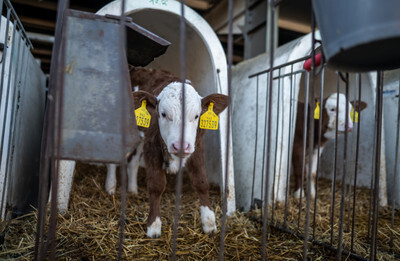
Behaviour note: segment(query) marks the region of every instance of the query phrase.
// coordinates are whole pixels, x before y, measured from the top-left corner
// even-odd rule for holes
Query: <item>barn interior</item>
[[[360,124],[356,125],[347,142],[349,158],[333,160],[338,153],[341,158],[344,150],[344,136],[339,137],[338,142],[330,141],[320,159],[318,198],[309,202],[305,194],[301,200],[293,198],[293,182],[290,178],[290,156],[294,122],[295,103],[305,100],[304,94],[313,75],[302,67],[306,59],[311,59],[312,47],[311,0],[276,0],[274,36],[268,22],[271,14],[268,0],[186,0],[186,57],[188,61],[184,71],[202,97],[213,92],[230,93],[232,100],[232,112],[220,117],[221,127],[217,132],[208,131],[205,139],[206,149],[205,155],[208,177],[211,184],[210,195],[212,206],[216,213],[218,232],[209,236],[202,231],[198,197],[190,186],[186,172],[183,176],[182,201],[180,207],[177,239],[173,230],[175,209],[177,176],[169,175],[162,203],[163,226],[161,239],[146,238],[146,222],[149,208],[147,196],[145,170],[141,168],[139,172],[139,195],[127,195],[124,241],[122,250],[118,249],[121,241],[120,227],[122,199],[119,179],[116,195],[108,195],[104,188],[107,167],[79,162],[75,171],[68,211],[65,215],[56,215],[57,222],[55,254],[57,260],[101,260],[115,258],[142,260],[176,259],[183,260],[308,260],[329,260],[345,258],[352,260],[393,260],[400,257],[400,196],[396,138],[399,132],[397,105],[398,101],[399,71],[385,71],[384,100],[384,133],[379,141],[381,151],[377,153],[376,131],[379,118],[379,92],[376,72],[349,74],[349,99],[358,98],[358,80],[362,79],[362,99],[368,103]],[[179,62],[180,48],[180,1],[168,0],[130,0],[125,15],[131,18],[133,22],[171,43],[166,52],[146,66],[150,68],[165,69],[179,75],[182,69]],[[48,82],[56,37],[57,0],[5,0],[11,3],[32,45],[30,52],[40,68],[41,84]],[[37,200],[33,200],[26,211],[12,212],[12,207],[3,208],[13,213],[2,217],[0,236],[0,259],[31,260],[35,257],[40,214]],[[343,93],[345,84],[338,71],[324,64],[316,69],[325,69],[313,78],[316,97],[322,89],[325,97],[339,88]],[[103,0],[71,1],[69,3],[71,9],[102,15],[107,14],[120,15],[119,1]],[[272,87],[280,91],[270,94],[268,73],[271,45],[275,52],[274,65],[280,67],[273,72]],[[50,238],[52,212],[50,203],[45,212],[43,241]],[[266,136],[269,128],[272,136],[271,163],[267,170]],[[233,3],[232,18],[232,53],[229,54],[229,3]],[[26,190],[28,182],[38,183],[39,169],[21,186]],[[12,191],[13,200],[27,202],[26,197]],[[227,203],[224,202],[224,182],[228,183]],[[343,184],[341,176],[344,167],[349,174]],[[228,73],[229,65],[227,61],[232,54],[232,75]],[[224,225],[226,214],[223,204],[228,204],[229,215]],[[272,112],[272,122],[267,126],[267,113]],[[361,144],[356,146],[359,127],[361,131]],[[36,198],[39,190],[33,189],[29,194]],[[3,16],[7,16],[8,5],[4,4]],[[339,172],[337,180],[333,180],[333,171]],[[356,149],[360,151],[359,160],[355,161]],[[263,209],[263,201],[269,202],[269,206]],[[232,79],[232,89],[228,89],[228,83]],[[270,95],[272,107],[267,108]],[[380,177],[375,179],[378,167]],[[230,172],[224,177],[227,166]],[[175,239],[178,249],[173,249]],[[377,154],[381,163],[377,166]],[[276,200],[281,196],[283,201]]]

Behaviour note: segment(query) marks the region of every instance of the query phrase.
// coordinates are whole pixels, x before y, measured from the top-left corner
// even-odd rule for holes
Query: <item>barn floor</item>
[[[59,216],[57,237],[58,241],[57,250],[58,260],[108,260],[116,258],[118,244],[119,196],[109,196],[104,189],[106,167],[99,167],[78,163],[68,213],[64,216]],[[167,188],[162,201],[162,235],[160,239],[147,239],[146,234],[146,222],[148,207],[144,173],[139,173],[139,196],[129,195],[127,209],[127,224],[126,228],[124,250],[127,260],[166,260],[170,258],[171,252],[172,226],[172,218],[174,214],[174,197],[175,175],[169,175]],[[192,190],[185,177],[184,183],[178,235],[178,246],[177,255],[179,260],[217,260],[219,254],[220,234],[204,235],[202,231],[199,210],[199,204],[197,196]],[[237,212],[227,220],[227,231],[225,241],[225,260],[259,260],[261,256],[261,235],[262,225],[259,221],[259,210],[246,213]],[[36,216],[34,212],[20,220],[14,220],[10,225],[4,243],[0,252],[0,260],[32,260],[36,225]],[[267,260],[299,260],[302,255],[303,241],[299,238],[271,228],[271,232],[267,238]],[[311,245],[309,255],[314,260],[330,260],[336,254],[320,247]],[[216,211],[217,227],[220,228],[221,207],[220,196],[218,187],[212,187],[210,194],[213,207]],[[292,207],[288,216],[289,227],[294,229],[297,220],[295,216],[297,207]],[[393,260],[393,256],[383,253],[378,253],[379,260]],[[318,226],[318,233],[326,233],[330,223]],[[275,220],[282,220],[280,216],[282,212],[278,207],[274,213]],[[396,213],[396,226],[400,227],[400,213]],[[397,230],[396,243],[400,242],[400,234]],[[318,220],[324,219],[319,213]],[[299,203],[293,202],[293,206]],[[329,188],[328,181],[326,187]]]

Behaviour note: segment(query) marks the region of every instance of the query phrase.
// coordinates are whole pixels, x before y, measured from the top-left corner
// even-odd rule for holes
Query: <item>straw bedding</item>
[[[118,228],[120,205],[119,195],[111,196],[105,192],[104,187],[106,168],[83,164],[78,164],[70,199],[69,210],[67,214],[58,218],[57,242],[57,254],[58,260],[111,260],[116,258],[118,244]],[[127,200],[126,225],[124,245],[125,260],[166,260],[171,257],[172,231],[175,195],[174,191],[175,181],[175,175],[168,175],[168,184],[162,200],[162,235],[160,239],[150,239],[146,237],[146,222],[148,211],[148,207],[144,173],[140,171],[138,180],[139,188],[139,196],[129,195]],[[199,209],[199,202],[197,196],[192,190],[185,177],[184,183],[178,233],[178,243],[177,256],[179,260],[217,260],[220,249],[220,233],[212,235],[205,235],[202,231]],[[260,221],[260,210],[254,210],[248,213],[235,212],[227,221],[227,232],[225,238],[224,255],[226,260],[259,260],[261,256],[261,237],[262,225]],[[36,214],[32,213],[17,220],[13,220],[9,226],[4,243],[0,252],[0,260],[32,260],[36,226]],[[267,260],[299,260],[302,256],[303,240],[270,227],[267,239]],[[361,209],[357,209],[358,216],[356,229],[357,235],[355,239],[357,250],[366,248],[365,239],[366,228],[364,222],[358,222],[361,218],[361,213],[365,212],[365,204],[359,204]],[[217,225],[220,232],[220,219],[222,215],[219,188],[212,186],[210,194],[213,207],[216,211]],[[316,232],[326,238],[329,232],[329,220],[322,210],[318,210]],[[316,260],[327,260],[335,254],[323,248],[310,245],[309,256]],[[297,230],[297,219],[296,214],[298,203],[292,200],[288,218],[288,227]],[[381,244],[387,246],[389,224],[379,224],[385,229],[379,232],[379,240],[383,240]],[[275,207],[274,216],[274,222],[282,223],[283,217],[283,207]],[[399,250],[400,234],[399,230],[400,226],[399,213],[397,213],[395,222],[397,228],[395,242]],[[378,252],[379,260],[394,260],[389,254]],[[320,194],[322,203],[329,194],[329,182],[325,180],[326,195]],[[318,203],[318,209],[330,204]],[[385,212],[381,214],[390,216],[390,212]],[[301,226],[297,231],[302,232]],[[344,241],[347,249],[348,242]]]

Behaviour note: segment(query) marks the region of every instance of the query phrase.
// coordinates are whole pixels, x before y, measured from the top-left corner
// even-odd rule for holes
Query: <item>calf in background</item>
[[[324,100],[321,107],[322,113],[322,118],[320,119],[314,119],[314,145],[311,174],[310,194],[311,198],[315,198],[315,183],[317,168],[317,161],[323,151],[324,147],[329,140],[335,138],[336,128],[336,117],[338,121],[338,134],[344,133],[346,130],[346,116],[348,119],[347,131],[351,132],[353,128],[353,123],[350,114],[353,107],[355,111],[360,112],[368,106],[364,101],[350,101],[348,106],[349,110],[346,114],[346,106],[347,100],[345,95],[340,93],[333,93]],[[301,102],[298,102],[296,126],[293,148],[292,163],[295,182],[295,188],[294,197],[299,199],[302,190],[301,186],[303,157],[303,135],[305,130],[304,125],[304,116],[305,104]],[[306,159],[304,169],[305,173],[308,166],[308,156],[309,142],[307,137],[306,148]],[[320,149],[318,154],[319,124],[322,119],[321,138]],[[308,112],[313,114],[310,104],[308,104]],[[308,126],[307,131],[310,126],[309,121],[307,121]],[[339,107],[337,107],[337,98],[339,103]],[[306,173],[303,177],[306,178]]]

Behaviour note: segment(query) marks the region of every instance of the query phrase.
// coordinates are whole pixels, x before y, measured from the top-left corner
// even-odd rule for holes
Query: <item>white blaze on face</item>
[[[183,149],[185,159],[194,152],[198,124],[201,111],[201,98],[194,88],[189,84],[185,83],[185,121],[184,142],[181,146],[182,114],[182,83],[174,82],[167,85],[157,97],[159,118],[158,117],[160,132],[162,137],[167,147],[169,152],[173,157],[177,157],[182,146]]]
[[[348,102],[344,94],[340,93],[339,92],[339,96],[335,93],[328,97],[324,106],[328,115],[329,120],[328,124],[328,128],[327,132],[323,135],[327,138],[331,139],[335,137],[336,125],[336,117],[338,117],[338,132],[346,132],[346,117],[348,117],[348,125],[347,130],[352,132],[353,127],[353,123],[351,118],[350,113],[352,109],[352,103]],[[348,103],[348,112],[346,115],[346,103]],[[337,96],[339,99],[339,106],[337,109]]]

